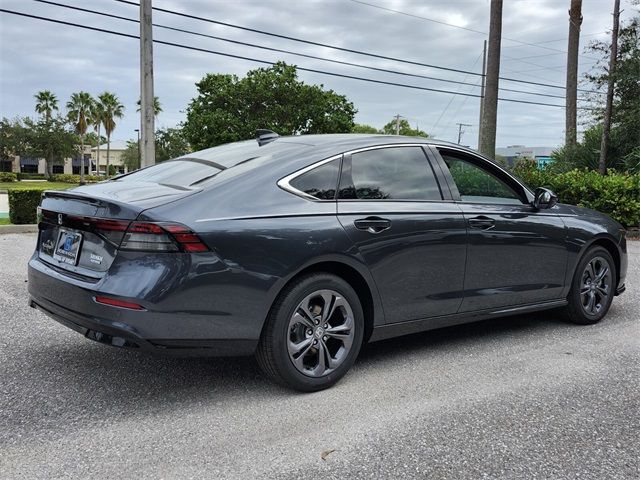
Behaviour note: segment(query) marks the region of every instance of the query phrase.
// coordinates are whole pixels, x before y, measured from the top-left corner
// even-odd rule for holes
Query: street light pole
[[[141,166],[141,154],[140,135],[140,129],[135,129],[135,131],[137,134],[137,141],[138,161],[138,168],[142,167]]]

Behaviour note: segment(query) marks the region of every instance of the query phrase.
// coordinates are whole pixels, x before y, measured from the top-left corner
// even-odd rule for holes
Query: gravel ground
[[[640,479],[640,242],[630,242],[630,265],[626,293],[616,299],[606,320],[597,326],[579,327],[565,324],[549,312],[482,322],[373,344],[366,348],[350,374],[332,390],[311,394],[296,394],[273,385],[263,378],[253,359],[175,359],[149,356],[95,344],[26,306],[26,262],[35,240],[35,235],[0,235],[0,478],[410,478],[527,478]]]

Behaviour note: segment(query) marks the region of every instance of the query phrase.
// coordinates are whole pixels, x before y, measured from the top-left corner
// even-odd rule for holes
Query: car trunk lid
[[[126,182],[110,181],[92,185],[84,186],[69,190],[44,192],[39,212],[39,232],[38,252],[39,258],[55,268],[88,279],[99,279],[110,268],[128,226],[144,210],[171,202],[198,192],[200,190],[150,182]]]

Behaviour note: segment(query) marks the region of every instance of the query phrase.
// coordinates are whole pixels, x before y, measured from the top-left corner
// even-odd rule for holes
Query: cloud
[[[155,6],[309,40],[426,63],[479,72],[484,35],[402,15],[345,0],[291,2],[284,0],[227,2],[204,0],[179,1],[153,0]],[[97,94],[105,90],[115,91],[127,109],[115,132],[114,139],[133,139],[138,123],[135,104],[139,96],[138,49],[137,41],[0,13],[0,116],[33,115],[33,94],[44,88],[54,91],[64,104],[73,91],[84,90]],[[422,129],[446,140],[456,140],[458,122],[474,125],[467,128],[463,142],[474,146],[477,138],[478,99],[372,84],[300,71],[303,81],[318,83],[348,96],[359,109],[357,121],[381,127],[397,112]],[[502,73],[506,76],[562,85],[564,81],[563,63],[565,46],[568,2],[551,0],[505,2],[503,17],[503,37],[513,40],[503,40]],[[184,119],[184,109],[196,93],[195,82],[208,73],[233,73],[240,76],[262,64],[155,44],[155,90],[164,108],[158,122],[160,126],[171,126]],[[353,54],[156,12],[153,22],[252,43],[351,62],[475,83],[479,77],[452,73]],[[308,68],[463,92],[479,92],[476,88],[370,71],[251,48],[156,28],[154,38],[273,62],[282,60]],[[559,145],[563,140],[564,109],[501,102],[498,115],[498,144]],[[471,1],[432,2],[421,6],[409,0],[371,0],[387,7],[482,31],[488,31],[489,2]],[[134,34],[138,34],[138,25],[25,0],[3,0],[3,8]],[[609,2],[586,2],[583,6],[584,21],[582,30],[586,35],[610,29]],[[107,0],[59,0],[64,3],[136,18],[137,8]],[[501,86],[562,95],[564,91],[504,82]],[[502,96],[563,104],[562,99],[549,99],[505,92]],[[581,56],[581,71],[586,71],[595,60]],[[516,42],[548,42],[535,47]]]

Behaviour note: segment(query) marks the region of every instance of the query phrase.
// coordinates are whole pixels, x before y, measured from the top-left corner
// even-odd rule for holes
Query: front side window
[[[351,155],[350,169],[343,167],[343,171],[339,193],[339,198],[344,199],[377,200],[442,200],[441,193],[437,181],[425,154],[421,147],[390,147],[364,151]]]
[[[333,200],[335,196],[340,165],[339,159],[336,159],[319,166],[296,177],[288,183],[289,185],[299,191],[307,194],[321,200]]]
[[[468,161],[445,152],[440,152],[443,159],[449,169],[460,195],[462,201],[476,203],[522,204],[522,202],[519,195],[504,182],[486,170]]]

